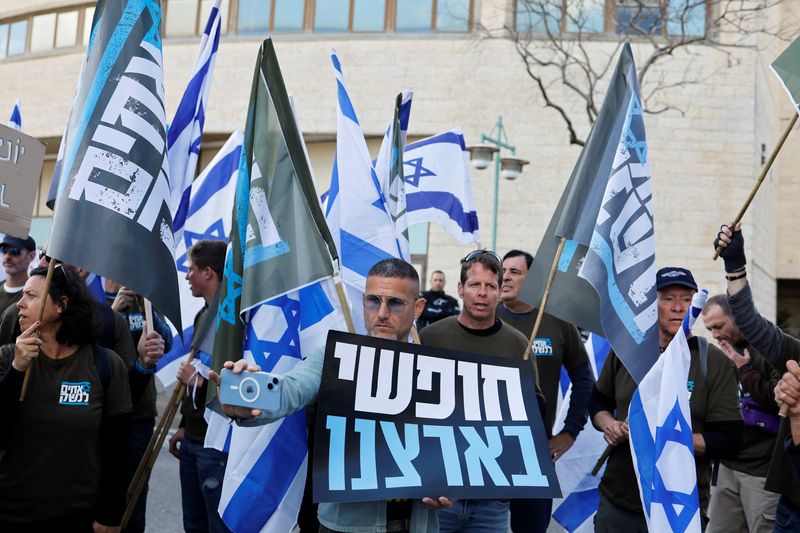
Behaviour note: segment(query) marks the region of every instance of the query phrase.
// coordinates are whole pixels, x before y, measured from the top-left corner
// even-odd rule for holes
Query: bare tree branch
[[[629,39],[649,44],[649,53],[639,60],[638,77],[645,111],[651,114],[674,112],[684,115],[686,110],[670,101],[670,91],[703,82],[718,71],[701,75],[690,67],[700,56],[700,51],[709,48],[723,55],[727,65],[736,65],[741,59],[737,51],[743,49],[756,50],[761,35],[787,40],[798,28],[784,28],[783,21],[770,25],[769,11],[779,6],[781,0],[515,0],[516,22],[502,28],[478,28],[480,37],[510,39],[544,102],[544,107],[554,109],[566,126],[570,144],[584,145],[584,138],[577,133],[578,118],[573,110],[582,109],[589,125],[594,124],[599,112],[598,105],[623,42]],[[663,68],[679,53],[689,61],[679,80],[667,80]],[[605,28],[611,28],[615,45],[608,53],[598,53],[597,43],[611,43]]]

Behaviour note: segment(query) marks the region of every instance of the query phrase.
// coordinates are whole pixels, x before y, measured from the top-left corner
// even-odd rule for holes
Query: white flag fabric
[[[555,463],[556,471],[564,498],[553,500],[553,520],[570,533],[590,533],[594,531],[593,517],[596,513],[599,501],[599,492],[598,487],[605,465],[598,476],[593,476],[591,472],[606,445],[603,434],[590,427],[580,433],[572,447]],[[595,380],[610,350],[610,345],[607,340],[595,334],[591,334],[585,344]],[[568,411],[572,385],[568,385],[563,397],[553,428],[553,436],[561,431]],[[566,371],[562,371],[562,376],[567,378]]]
[[[189,82],[168,131],[168,153],[170,184],[170,207],[173,217],[173,227],[177,229],[176,237],[180,238],[180,230],[183,226],[189,199],[189,191],[196,171],[205,117],[205,112],[220,36],[220,27],[221,23],[220,6],[221,0],[214,0],[201,40],[200,47]]]
[[[340,270],[351,306],[351,310],[356,333],[365,333],[361,301],[369,269],[380,260],[401,256],[393,222],[387,209],[358,118],[346,88],[342,69],[337,54],[332,49],[331,57],[337,79],[337,133],[336,154],[330,188],[325,207],[325,216],[340,257]]]
[[[173,348],[157,362],[157,377],[165,387],[175,382],[177,370],[181,359],[185,359],[191,349],[191,341],[194,330],[193,318],[204,305],[203,299],[192,296],[188,283],[184,281],[188,268],[187,249],[196,242],[202,239],[227,241],[231,228],[231,214],[233,209],[234,193],[243,139],[243,133],[237,130],[232,133],[230,137],[197,179],[191,188],[185,219],[181,228],[181,240],[176,243],[175,264],[180,280],[179,286],[181,313],[184,318],[183,341],[174,329]],[[208,376],[208,355],[200,354],[195,363],[204,375]]]
[[[407,207],[403,166],[403,152],[406,141],[413,93],[409,90],[405,90],[399,95],[394,118],[387,129],[376,160],[374,166],[387,209],[395,225],[396,236],[400,250],[400,257],[409,262],[411,261],[410,243],[408,237],[408,230]]]
[[[629,422],[631,453],[638,481],[645,516],[650,531],[701,532],[699,496],[694,457],[690,409],[686,386],[690,367],[691,355],[687,340],[691,327],[705,304],[708,292],[704,290],[695,294],[692,305],[680,329],[657,361],[639,384],[629,407]]]
[[[405,191],[409,225],[421,223],[436,223],[462,244],[480,243],[477,215],[469,171],[468,154],[462,133],[458,128],[408,145],[404,153],[404,171]]]

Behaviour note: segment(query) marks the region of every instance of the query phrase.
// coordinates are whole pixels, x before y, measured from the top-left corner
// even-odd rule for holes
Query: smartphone
[[[252,372],[244,371],[239,374],[234,374],[230,369],[223,369],[221,373],[221,381],[219,397],[222,404],[260,409],[266,411],[277,411],[280,407],[280,396],[281,382],[280,377],[266,372]]]

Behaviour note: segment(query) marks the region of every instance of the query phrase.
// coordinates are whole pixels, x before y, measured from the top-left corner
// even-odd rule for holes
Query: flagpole
[[[137,502],[152,469],[156,459],[171,426],[186,388],[184,383],[178,382],[164,411],[157,427],[141,459],[128,488],[126,507],[122,520],[121,527],[125,528],[131,517]],[[196,353],[197,348],[193,346],[186,362],[191,363]]]
[[[42,293],[43,297],[41,298],[37,321],[41,322],[43,318],[47,296],[50,288],[52,278],[56,264],[56,260],[51,257],[48,266],[44,287]],[[24,401],[30,380],[30,374],[31,366],[29,365],[25,372],[25,374],[20,394],[19,401]]]
[[[566,242],[566,237],[561,237],[560,239],[548,277],[547,282],[538,311],[535,323],[523,355],[523,360],[528,360],[531,355],[533,343],[540,327],[544,312],[552,287],[556,273],[558,264]]]
[[[342,311],[349,333],[355,333],[354,325],[351,314],[350,309],[346,296],[344,288],[338,268],[335,263],[333,264],[334,270],[333,276],[334,278],[334,284],[336,288],[337,294]]]
[[[787,138],[798,121],[798,114],[795,113],[763,167],[757,181],[752,190],[749,196],[737,215],[731,227],[732,232],[734,227],[740,222],[754,198]],[[717,260],[722,250],[722,246],[717,246],[713,260]]]

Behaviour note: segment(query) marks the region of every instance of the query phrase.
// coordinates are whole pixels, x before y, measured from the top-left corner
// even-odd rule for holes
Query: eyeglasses
[[[473,251],[468,254],[461,260],[462,264],[464,263],[468,263],[474,260],[483,255],[488,255],[494,259],[499,263],[502,263],[500,256],[494,252],[490,250],[483,249],[479,249]]]
[[[401,298],[395,297],[383,297],[373,294],[366,294],[363,299],[363,304],[365,309],[371,312],[375,312],[379,310],[382,304],[386,303],[387,307],[392,314],[398,315],[404,312],[407,302]]]
[[[22,252],[21,248],[8,246],[2,246],[0,250],[3,254],[8,253],[13,256],[19,256]]]

